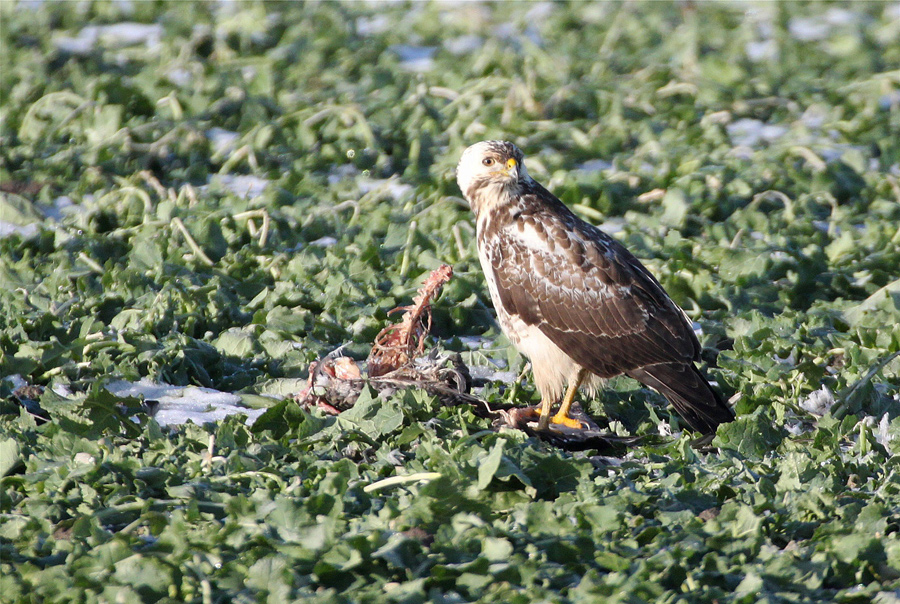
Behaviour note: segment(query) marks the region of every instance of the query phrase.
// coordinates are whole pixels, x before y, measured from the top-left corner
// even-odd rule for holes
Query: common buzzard
[[[720,424],[734,420],[734,413],[696,368],[702,350],[689,320],[640,261],[609,235],[578,218],[557,198],[527,174],[521,151],[509,141],[484,141],[465,149],[458,165],[456,181],[476,216],[478,254],[502,331],[531,362],[536,385],[541,394],[539,429],[546,430],[551,422],[579,428],[580,422],[568,416],[570,407],[581,384],[595,389],[601,379],[624,374],[662,393],[691,428],[707,436]],[[559,412],[551,418],[551,407],[565,392]]]

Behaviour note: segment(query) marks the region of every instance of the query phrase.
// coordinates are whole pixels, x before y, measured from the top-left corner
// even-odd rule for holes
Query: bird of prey
[[[582,384],[594,390],[604,378],[625,374],[662,393],[691,428],[707,436],[715,432],[717,425],[734,420],[735,415],[697,369],[701,348],[690,321],[643,264],[615,239],[577,217],[562,202],[527,174],[521,150],[508,141],[484,141],[465,149],[457,167],[457,182],[476,217],[478,254],[502,331],[531,362],[536,385],[541,395],[539,429],[547,430],[551,423],[577,428],[582,424],[568,415],[575,396]],[[550,417],[551,407],[564,395],[558,414]]]

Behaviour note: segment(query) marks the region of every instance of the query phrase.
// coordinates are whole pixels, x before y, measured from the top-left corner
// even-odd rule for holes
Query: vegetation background
[[[676,2],[531,3],[143,2],[0,2],[0,397],[0,600],[7,602],[592,602],[900,602],[900,7],[897,2]],[[487,422],[414,391],[382,401],[369,393],[338,419],[303,411],[284,397],[303,388],[309,363],[339,346],[361,359],[392,308],[407,303],[427,272],[446,261],[457,273],[435,306],[435,346],[456,351],[488,381],[480,394],[495,401],[535,402],[531,380],[514,381],[523,365],[498,334],[475,253],[472,219],[455,185],[453,167],[463,147],[489,137],[513,140],[528,154],[528,170],[585,218],[606,228],[640,256],[700,328],[710,374],[735,402],[739,420],[719,430],[716,453],[697,453],[660,397],[623,379],[584,404],[591,415],[619,434],[654,434],[664,420],[676,436],[611,457],[566,453],[514,431],[492,432]],[[141,413],[140,401],[107,391],[112,380],[142,378],[240,393],[247,404],[270,407],[252,426],[240,416],[202,425],[163,426]],[[386,486],[381,479],[436,472],[441,477]]]

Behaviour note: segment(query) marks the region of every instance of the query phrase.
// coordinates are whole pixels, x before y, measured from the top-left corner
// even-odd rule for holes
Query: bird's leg
[[[548,430],[551,418],[550,414],[552,405],[554,401],[553,399],[547,396],[542,396],[540,407],[540,412],[538,424],[538,430],[544,431]]]
[[[575,428],[580,429],[584,427],[581,421],[569,417],[569,411],[579,388],[587,373],[586,368],[580,367],[576,370],[575,375],[570,379],[568,387],[559,410],[549,421],[555,424],[561,424],[571,428]],[[543,420],[543,405],[541,419]]]

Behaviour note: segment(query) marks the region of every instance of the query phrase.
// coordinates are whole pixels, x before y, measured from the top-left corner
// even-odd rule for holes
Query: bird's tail
[[[629,371],[627,375],[656,390],[665,396],[691,428],[705,435],[714,433],[719,424],[726,423],[734,420],[735,414],[692,363],[660,363]]]

